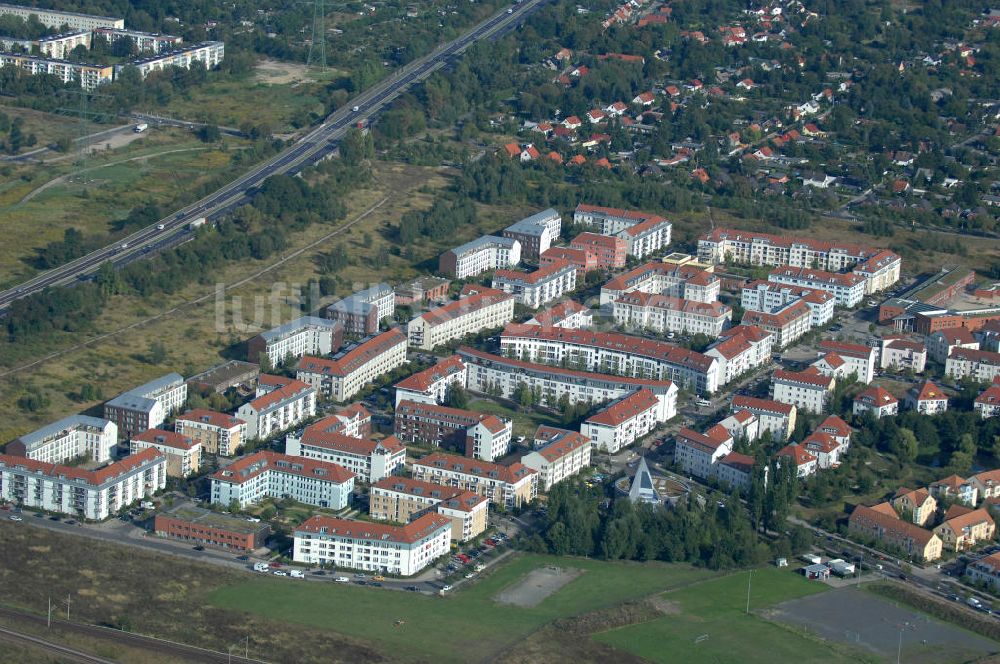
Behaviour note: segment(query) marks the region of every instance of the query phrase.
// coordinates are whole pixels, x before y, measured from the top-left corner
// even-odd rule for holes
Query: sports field
[[[286,579],[261,578],[214,591],[208,601],[225,608],[239,609],[277,619],[311,625],[367,641],[393,661],[487,661],[547,623],[557,619],[592,611],[708,578],[712,573],[685,565],[615,563],[525,554],[447,598],[423,596],[411,593],[320,583],[291,583]],[[516,586],[535,569],[554,565],[583,571],[580,575],[533,607],[525,608],[497,603],[495,596],[505,589]]]
[[[663,595],[658,599],[669,604],[670,614],[652,621],[625,627],[596,635],[594,639],[652,661],[718,664],[731,662],[743,664],[785,662],[833,663],[879,661],[863,651],[834,646],[799,631],[770,622],[753,614],[757,611],[791,599],[824,592],[828,586],[806,580],[793,572],[771,568],[754,570],[750,591],[750,614],[746,614],[748,572],[741,572],[699,583]]]

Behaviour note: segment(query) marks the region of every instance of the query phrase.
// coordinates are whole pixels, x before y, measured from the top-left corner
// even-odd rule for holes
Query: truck
[[[193,220],[188,224],[189,229],[194,230],[203,225],[207,222],[205,217],[200,217]]]
[[[982,602],[976,597],[971,596],[965,601],[969,606],[976,609],[982,609]]]
[[[148,124],[146,123],[140,123],[135,125],[134,130],[135,133],[141,133],[148,129]]]

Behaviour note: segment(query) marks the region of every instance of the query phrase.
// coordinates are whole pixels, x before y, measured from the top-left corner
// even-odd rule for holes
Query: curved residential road
[[[152,250],[177,244],[190,235],[192,222],[200,218],[213,220],[250,200],[253,191],[274,174],[296,174],[306,167],[331,155],[350,127],[359,122],[367,121],[409,88],[443,67],[477,41],[493,38],[513,28],[548,0],[526,0],[519,4],[503,9],[455,40],[440,46],[429,54],[408,64],[354,98],[282,152],[212,194],[166,218],[134,233],[120,241],[32,278],[16,287],[0,293],[0,311],[17,299],[49,287],[64,285],[87,278],[107,261],[124,264]]]

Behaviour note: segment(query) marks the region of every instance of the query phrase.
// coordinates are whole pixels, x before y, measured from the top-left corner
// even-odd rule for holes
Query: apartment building
[[[538,308],[571,292],[577,287],[577,269],[567,261],[553,261],[531,273],[509,270],[497,270],[494,274],[492,282],[493,288],[513,295],[518,303],[531,308]]]
[[[291,428],[316,414],[316,390],[301,380],[288,380],[281,386],[266,392],[258,388],[258,396],[240,407],[235,415],[246,423],[246,440],[264,439],[277,433]],[[267,377],[262,374],[261,381]]]
[[[130,40],[136,47],[139,52],[158,53],[177,49],[183,43],[183,39],[178,36],[109,27],[103,27],[93,30],[93,35],[104,39],[111,44],[124,39]]]
[[[802,410],[812,413],[822,413],[826,407],[827,401],[837,383],[836,379],[831,376],[824,376],[814,367],[810,367],[804,371],[786,371],[782,369],[778,369],[771,380],[771,398],[778,402],[790,404]]]
[[[295,562],[312,565],[329,565],[343,568],[405,576],[413,576],[450,551],[452,526],[449,519],[439,514],[427,514],[404,526],[399,526],[341,519],[324,516],[314,516],[297,526],[293,534],[293,558]]]
[[[820,372],[833,371],[827,375],[832,375],[838,378],[846,378],[854,375],[861,383],[870,384],[874,378],[877,361],[877,353],[875,348],[866,345],[845,343],[823,338],[819,344],[819,351],[826,356],[833,354],[839,359],[840,363],[836,369],[826,366],[826,371],[821,367]]]
[[[780,311],[788,305],[800,300],[810,309],[810,326],[815,327],[824,325],[833,319],[835,308],[836,298],[828,291],[802,287],[769,281],[757,280],[744,285],[741,291],[741,305],[744,310],[771,313]]]
[[[997,469],[989,471],[981,472],[969,478],[969,481],[983,500],[988,500],[1000,497],[1000,469]]]
[[[205,409],[195,409],[181,415],[175,421],[175,430],[180,434],[200,444],[204,453],[224,456],[234,456],[246,441],[247,431],[246,422],[232,415]]]
[[[491,462],[507,454],[511,448],[512,422],[494,415],[431,404],[408,401],[402,401],[396,406],[394,418],[394,429],[396,436],[408,443],[421,443],[461,450],[468,456]]]
[[[457,351],[468,367],[467,389],[483,394],[495,394],[508,399],[512,399],[522,384],[539,392],[543,403],[556,404],[565,395],[571,404],[584,403],[600,403],[619,398],[635,390],[646,388],[651,389],[660,401],[664,420],[675,416],[678,387],[670,381],[642,379],[586,372],[525,362],[464,347]]]
[[[199,472],[202,453],[201,444],[179,433],[160,429],[152,429],[133,435],[130,441],[130,453],[134,455],[152,447],[166,457],[166,471],[168,476],[183,478]]]
[[[102,520],[166,487],[166,458],[152,448],[95,470],[87,470],[81,467],[56,465],[23,457],[0,454],[0,499],[14,504],[96,521]]]
[[[586,329],[591,327],[593,323],[593,314],[589,308],[573,300],[565,300],[553,306],[537,313],[524,324],[539,325],[545,327],[560,327],[572,329]]]
[[[948,411],[948,397],[937,385],[928,380],[917,388],[911,388],[908,392],[905,402],[907,407],[925,415],[934,415]]]
[[[395,287],[395,305],[411,305],[442,301],[447,298],[451,280],[432,276],[421,276],[406,284]]]
[[[260,365],[236,360],[230,360],[191,377],[186,380],[189,388],[210,393],[223,394],[230,389],[238,388],[255,385],[260,372]]]
[[[665,219],[656,217],[632,226],[617,233],[616,236],[626,241],[626,251],[628,256],[632,256],[640,260],[654,254],[665,250],[671,241],[672,224]]]
[[[811,328],[811,312],[807,304],[800,299],[789,304],[778,310],[770,312],[754,311],[746,311],[742,319],[741,324],[762,328],[773,335],[773,348],[779,349],[790,345],[806,334]]]
[[[524,361],[577,368],[584,371],[599,371],[618,375],[667,380],[689,387],[702,394],[716,392],[721,385],[723,376],[717,359],[663,342],[622,334],[558,328],[544,328],[540,326],[511,324],[501,333],[501,351],[504,355]]]
[[[90,31],[105,27],[124,29],[124,18],[101,16],[74,12],[60,11],[29,6],[0,4],[0,15],[6,15],[15,16],[26,21],[32,16],[36,17],[38,21],[47,27],[58,29],[68,25],[69,29]]]
[[[637,291],[674,297],[706,303],[717,302],[721,287],[721,279],[710,270],[696,265],[681,263],[653,262],[639,266],[613,278],[602,286],[600,300],[602,307],[611,303],[625,294]]]
[[[774,335],[756,326],[740,325],[724,331],[716,342],[705,351],[705,355],[718,359],[723,383],[727,384],[744,373],[771,364]]]
[[[406,363],[407,340],[400,328],[393,328],[355,346],[334,359],[328,359],[306,356],[301,359],[296,368],[296,377],[314,388],[327,398],[340,402],[350,399],[367,385],[398,367]]]
[[[894,509],[906,519],[920,526],[924,526],[934,519],[938,506],[938,502],[935,496],[926,489],[921,488],[914,490],[902,486],[895,494],[891,502]]]
[[[3,450],[8,455],[24,457],[41,462],[57,464],[66,462],[76,458],[87,456],[94,462],[103,463],[109,461],[118,442],[118,427],[113,421],[81,415],[71,415],[20,437],[11,442]]]
[[[817,430],[812,433],[802,441],[802,447],[817,460],[817,469],[822,470],[839,466],[841,455],[847,450],[833,436],[825,432]]]
[[[716,480],[721,484],[744,493],[749,490],[752,480],[754,457],[736,452],[731,452],[722,457],[712,466]]]
[[[449,390],[453,387],[465,388],[467,376],[467,367],[459,355],[453,355],[447,358],[440,360],[434,365],[422,371],[415,373],[395,384],[395,404],[396,408],[403,401],[409,401],[430,404],[442,404],[446,401]]]
[[[171,50],[158,53],[130,61],[127,65],[116,65],[116,74],[122,67],[127,66],[136,67],[143,79],[153,72],[162,71],[172,67],[178,67],[184,69],[200,69],[209,70],[219,66],[225,58],[225,46],[223,41],[207,41],[189,45],[182,44]]]
[[[482,534],[488,526],[488,514],[490,501],[485,497],[466,490],[453,497],[441,501],[435,508],[440,515],[447,517],[452,522],[452,538],[457,541],[466,542]]]
[[[538,473],[538,490],[546,494],[555,484],[580,473],[584,468],[590,467],[593,446],[590,439],[586,436],[576,432],[563,430],[556,435],[548,439],[544,445],[522,456],[520,463]]]
[[[804,444],[789,444],[778,451],[774,456],[782,463],[790,463],[795,469],[796,477],[801,478],[807,477],[815,474],[818,470],[818,459],[806,448]]]
[[[627,243],[627,253],[639,259],[666,248],[671,240],[672,224],[664,218],[650,213],[614,208],[579,204],[574,213],[574,224],[587,226],[603,235],[616,236],[625,239]]]
[[[517,508],[532,501],[537,495],[538,476],[537,472],[519,463],[515,463],[505,466],[464,457],[440,453],[435,453],[411,463],[412,478],[445,486],[463,489],[486,497],[492,502],[507,509]]]
[[[518,241],[521,246],[521,257],[528,259],[537,259],[544,252],[559,238],[561,231],[561,217],[556,210],[550,208],[523,219],[508,227],[502,233],[503,237]]]
[[[489,329],[501,327],[512,320],[514,315],[515,298],[511,295],[495,289],[478,286],[466,286],[460,299],[430,310],[414,318],[407,326],[407,336],[409,345],[424,350],[430,350],[441,344]]]
[[[962,348],[957,348],[952,350],[945,364],[945,375],[957,380],[968,377],[979,382],[991,382],[1000,376],[1000,353]]]
[[[968,328],[962,327],[957,327],[934,331],[926,337],[927,350],[930,357],[942,363],[946,362],[953,349],[959,348],[979,350],[979,342]]]
[[[566,261],[576,268],[577,274],[577,282],[582,283],[585,279],[587,273],[597,269],[597,260],[596,256],[581,249],[574,249],[569,247],[559,246],[555,246],[542,253],[539,258],[539,263],[540,267],[545,267],[556,261]]]
[[[245,518],[223,514],[189,504],[173,506],[155,514],[153,531],[158,537],[173,539],[242,554],[250,554],[264,546],[271,531],[267,523],[249,521]]]
[[[971,479],[967,480],[957,475],[953,474],[929,484],[927,489],[937,498],[955,500],[969,507],[973,507],[977,504],[979,497],[979,489]]]
[[[651,390],[641,389],[626,396],[610,404],[588,418],[581,424],[580,433],[590,441],[594,449],[613,454],[653,431],[663,421],[658,416],[663,413],[659,400]]]
[[[379,330],[380,320],[393,317],[395,310],[395,292],[392,287],[385,283],[380,283],[355,293],[330,305],[326,309],[327,318],[342,323],[347,333],[359,336],[375,335]]]
[[[890,504],[885,502],[871,507],[859,504],[850,515],[848,526],[849,531],[862,537],[900,549],[910,556],[925,562],[930,562],[940,558],[942,551],[942,541],[937,535],[914,524],[900,519]]]
[[[739,395],[734,395],[731,404],[731,412],[747,411],[758,417],[760,433],[770,432],[775,440],[781,441],[787,440],[795,428],[797,413],[797,409],[794,405],[771,400]]]
[[[299,457],[337,464],[355,474],[360,481],[371,483],[398,474],[403,470],[406,456],[406,447],[397,437],[391,436],[381,439],[351,436],[343,431],[341,422],[335,415],[322,419],[301,431],[286,436],[285,452],[288,456]]]
[[[993,540],[995,532],[995,522],[986,508],[972,509],[956,505],[951,507],[945,517],[945,521],[934,529],[934,534],[940,538],[944,548],[957,552],[969,549],[982,542]]]
[[[746,410],[739,410],[720,420],[718,424],[728,431],[735,440],[742,439],[748,442],[752,442],[756,440],[760,437],[760,421],[758,417],[752,413]]]
[[[261,362],[262,356],[266,356],[271,366],[277,366],[306,355],[328,355],[337,351],[342,346],[344,327],[339,322],[311,316],[306,316],[263,332],[247,341],[248,357],[249,362]]]
[[[520,242],[512,238],[491,236],[484,236],[443,253],[439,260],[439,271],[456,279],[467,279],[487,271],[503,268],[515,267],[520,263],[522,250]]]
[[[188,387],[180,373],[170,373],[119,395],[104,404],[104,418],[117,424],[119,438],[131,438],[135,433],[160,426],[169,416],[180,409],[186,401]]]
[[[793,267],[785,265],[772,270],[768,275],[768,280],[775,283],[829,292],[834,296],[836,305],[851,308],[861,304],[866,294],[866,281],[862,276],[852,273],[835,273],[803,267]]]
[[[881,369],[890,369],[898,371],[910,370],[915,373],[921,373],[925,370],[927,357],[927,349],[924,343],[903,338],[888,337],[880,339],[880,354],[879,365]]]
[[[684,473],[707,480],[715,475],[715,465],[718,461],[732,452],[733,439],[731,435],[723,428],[716,425],[703,434],[697,432],[687,427],[681,428],[675,437],[675,462]]]
[[[983,584],[995,593],[1000,586],[1000,553],[995,553],[968,564],[966,568],[966,574],[974,585],[978,585]]]
[[[570,248],[583,251],[593,258],[596,269],[614,270],[624,268],[627,257],[627,242],[622,238],[610,236],[606,236],[588,232],[584,232],[576,236],[570,243]]]
[[[984,419],[1000,415],[1000,383],[995,381],[992,385],[979,394],[974,401],[974,410],[980,417]]]
[[[347,507],[354,487],[355,474],[343,467],[333,463],[267,451],[262,451],[239,459],[211,476],[211,503],[222,505],[238,504],[240,509],[269,497],[279,499],[289,497],[301,503],[337,510]]]
[[[870,411],[876,419],[886,416],[898,415],[898,399],[885,389],[879,386],[871,386],[857,395],[853,403],[853,414],[858,415]]]
[[[452,540],[462,542],[467,541],[481,534],[488,526],[488,499],[474,493],[407,478],[386,478],[370,488],[370,514],[372,518],[405,523],[424,514],[435,512],[448,518],[452,525]]]
[[[721,302],[707,303],[638,291],[620,295],[612,304],[612,314],[616,324],[633,329],[646,329],[661,333],[670,332],[690,334],[703,334],[713,337],[719,336],[732,320],[732,310]]]
[[[88,30],[73,30],[66,33],[41,37],[37,39],[27,41],[25,51],[31,53],[37,47],[37,52],[46,57],[61,60],[68,59],[72,51],[77,47],[82,46],[89,50],[91,46],[93,33]],[[18,45],[25,46],[23,41]]]

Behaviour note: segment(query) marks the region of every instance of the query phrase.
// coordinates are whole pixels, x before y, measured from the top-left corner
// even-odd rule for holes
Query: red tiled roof
[[[539,312],[532,317],[541,325],[552,325],[565,319],[572,315],[589,310],[587,307],[573,300],[565,300],[549,308]]]
[[[755,461],[753,457],[736,452],[732,452],[719,460],[719,463],[739,470],[745,473],[749,473],[752,469]]]
[[[784,457],[791,458],[797,466],[802,466],[816,461],[816,457],[801,444],[789,444],[782,448],[776,455],[778,458]]]
[[[348,454],[370,457],[379,447],[393,454],[406,449],[404,445],[396,436],[392,435],[380,440],[357,438],[345,435],[337,428],[329,426],[332,417],[328,417],[311,425],[304,430],[302,436],[302,444]]]
[[[494,279],[502,279],[519,282],[527,284],[535,284],[559,274],[568,268],[573,267],[566,259],[556,259],[530,273],[515,270],[499,269],[494,272]]]
[[[430,419],[449,422],[448,423],[467,428],[482,423],[495,434],[507,427],[500,419],[493,415],[480,412],[449,407],[435,404],[429,404],[407,400],[402,400],[396,408],[396,417],[416,417],[420,419]]]
[[[860,393],[855,397],[855,401],[874,407],[883,407],[895,403],[899,403],[896,397],[882,387],[876,385],[868,388]]]
[[[928,380],[921,386],[916,396],[917,401],[947,401],[947,397],[938,386],[935,385],[932,381]]]
[[[789,371],[780,369],[776,370],[774,374],[774,379],[810,385],[830,390],[835,380],[831,377],[820,374],[812,367],[813,371],[806,370],[798,372]]]
[[[641,389],[613,403],[587,419],[586,422],[605,426],[616,427],[633,418],[652,409],[657,407],[659,402],[655,394],[650,389]]]
[[[994,521],[986,508],[979,508],[949,519],[942,523],[940,527],[946,527],[953,532],[958,533],[964,529],[984,522],[992,524]]]
[[[618,303],[676,311],[697,315],[716,317],[721,317],[731,312],[730,308],[718,301],[708,303],[641,291],[633,291],[622,295],[617,299]]]
[[[115,478],[128,473],[156,458],[163,458],[163,454],[154,448],[148,448],[136,454],[132,454],[121,460],[95,470],[87,470],[80,467],[59,465],[6,454],[0,454],[0,464],[13,468],[19,466],[51,477],[84,482],[93,486],[99,486]]]
[[[768,275],[782,276],[796,278],[801,278],[816,282],[846,287],[850,287],[864,282],[866,280],[861,275],[850,273],[838,273],[830,272],[803,267],[799,268],[786,265],[775,268]]]
[[[264,395],[256,398],[249,402],[249,406],[259,413],[262,412],[286,399],[298,397],[314,389],[304,382],[294,379],[290,379],[284,386],[276,388]],[[309,356],[301,358],[304,360]]]
[[[441,485],[406,477],[396,476],[387,476],[372,484],[371,489],[381,489],[387,491],[426,498],[434,498],[442,500],[456,496],[464,492],[463,490],[455,487],[448,487]]]
[[[311,517],[295,528],[295,532],[332,535],[345,538],[407,544],[413,544],[447,526],[451,526],[451,520],[437,513],[428,513],[403,526],[343,519],[319,515]]]
[[[430,310],[422,314],[422,318],[432,325],[439,325],[472,312],[507,300],[511,300],[514,296],[492,288],[480,287],[478,292]],[[394,328],[405,341],[406,336],[399,332],[399,328]]]
[[[131,436],[132,441],[136,441],[188,451],[195,447],[196,443],[190,438],[179,433],[160,429],[150,429]]]
[[[834,341],[834,340],[825,339],[820,341],[819,347],[822,351],[835,352],[843,357],[853,357],[861,359],[867,359],[874,354],[874,349],[868,346],[856,344],[852,344]]]
[[[610,249],[616,249],[624,247],[624,240],[611,236],[606,236],[589,232],[584,232],[576,236],[571,242],[571,247],[578,245],[589,247],[595,246]]]
[[[866,255],[878,251],[860,245],[845,243],[830,242],[808,238],[787,236],[740,230],[729,228],[717,228],[702,236],[702,239],[717,242],[724,240],[749,243],[753,241],[765,242],[780,247],[804,246],[816,251],[824,251],[839,250],[856,255]]]
[[[836,353],[834,352],[828,352],[820,358],[832,369],[837,369],[845,364],[845,360]]]
[[[780,329],[803,317],[809,317],[811,313],[807,304],[800,299],[776,313],[772,313],[757,311],[746,311],[742,320],[743,324],[764,327],[770,326]]]
[[[741,395],[734,395],[732,402],[732,408],[748,410],[751,412],[758,411],[773,413],[785,416],[789,416],[795,407],[790,404],[785,404],[780,402]]]
[[[243,420],[228,414],[206,409],[193,409],[177,417],[177,421],[185,421],[202,423],[221,428],[228,429],[237,427],[241,424],[244,424]]]
[[[419,466],[434,469],[443,469],[453,472],[484,478],[495,479],[512,485],[537,472],[518,462],[506,466],[455,455],[440,453],[435,453],[413,462],[412,466]]]
[[[406,344],[406,337],[401,328],[393,328],[364,342],[336,360],[330,360],[308,356],[304,356],[297,365],[297,370],[328,375],[343,376],[347,375],[399,344]]]
[[[728,360],[732,359],[751,349],[751,344],[741,334],[721,341],[712,346],[706,353],[710,351],[715,351]]]
[[[836,415],[830,415],[819,425],[818,429],[828,432],[832,432],[836,437],[849,437],[852,433],[852,429],[843,419]]]
[[[1000,385],[993,384],[977,396],[974,403],[986,405],[1000,405]]]
[[[461,359],[458,355],[453,355],[447,358],[440,360],[434,365],[424,370],[411,375],[395,384],[395,388],[423,392],[429,390],[433,385],[441,380],[448,378],[464,370],[465,366]]]
[[[932,532],[924,529],[910,522],[900,519],[888,503],[883,503],[872,507],[861,505],[856,506],[849,519],[853,523],[864,521],[873,523],[882,529],[889,532],[890,537],[895,536],[911,539],[923,549],[934,536]]]
[[[956,359],[990,365],[1000,365],[1000,353],[988,351],[965,348],[954,348],[949,355],[949,359]]]
[[[719,337],[725,339],[741,337],[752,343],[758,343],[768,338],[773,337],[773,334],[758,326],[745,324],[741,324],[724,331]]]
[[[342,484],[351,480],[356,474],[337,464],[303,457],[291,456],[269,451],[262,451],[241,458],[225,468],[221,469],[212,475],[211,479],[233,484],[242,484],[262,473],[272,471],[290,474]],[[358,439],[347,438],[355,443]]]
[[[685,427],[679,430],[675,438],[676,444],[694,448],[704,452],[714,453],[719,447],[725,444],[726,440],[720,440],[697,432],[689,428]]]
[[[438,505],[439,509],[444,508],[457,511],[466,512],[471,512],[480,505],[488,502],[488,498],[470,491],[464,491],[457,495],[442,501]]]
[[[971,344],[975,343],[975,339],[971,332],[966,327],[959,327],[955,328],[950,328],[936,331],[933,335],[942,337],[949,345],[966,344]]]
[[[552,463],[566,456],[576,450],[586,445],[591,445],[590,440],[578,432],[572,432],[572,431],[560,436],[554,441],[535,451],[549,462]]]

